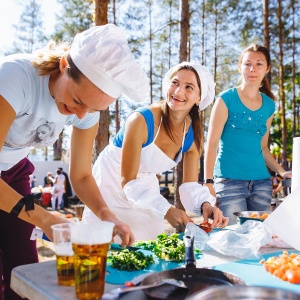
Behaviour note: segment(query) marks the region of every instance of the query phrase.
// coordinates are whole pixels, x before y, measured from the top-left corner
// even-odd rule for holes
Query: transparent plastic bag
[[[198,226],[191,222],[189,222],[186,226],[185,231],[185,235],[195,236],[194,237],[194,248],[198,250],[213,250],[208,246],[207,242],[208,242],[210,238],[208,234]]]
[[[266,226],[264,226],[263,222],[249,220],[245,222],[235,230],[233,231],[230,230],[222,231],[212,234],[207,242],[210,247],[216,251],[225,255],[238,257],[239,258],[252,260],[253,259],[259,259],[262,257],[258,250],[265,245],[272,241],[272,233],[270,229]]]
[[[193,223],[188,223],[185,230],[185,234],[194,236],[194,248],[200,250],[209,251],[214,250],[224,255],[230,256],[234,256],[239,258],[252,260],[261,258],[259,251],[260,248],[272,241],[272,233],[270,229],[261,222],[249,220],[245,222],[235,230],[222,230],[215,232],[212,231],[209,235]]]

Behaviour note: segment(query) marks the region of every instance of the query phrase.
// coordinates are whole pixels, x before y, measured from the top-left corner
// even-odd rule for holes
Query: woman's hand
[[[113,232],[113,237],[117,235],[122,239],[122,243],[121,244],[123,248],[134,243],[135,239],[133,234],[130,229],[130,228],[127,224],[123,223],[117,219],[115,215],[107,208],[103,209],[102,208],[101,216],[101,220],[111,222],[113,222],[115,225]]]
[[[64,223],[70,223],[70,221],[65,218],[63,218],[59,216],[57,216],[46,211],[47,212],[44,216],[43,222],[40,227],[44,233],[50,241],[53,241],[53,233],[51,227],[51,225],[59,224]]]
[[[290,178],[292,178],[292,172],[287,171],[285,172],[280,176],[285,179]]]
[[[224,217],[222,212],[219,208],[215,206],[210,206],[212,205],[208,202],[204,202],[202,206],[202,210],[203,220],[204,222],[208,222],[208,218],[211,216],[213,216],[213,222],[211,225],[212,228],[221,227],[226,227],[229,221],[229,219],[228,217]]]
[[[170,207],[170,208],[167,212],[165,217],[172,227],[177,228],[175,227],[180,227],[185,228],[185,227],[189,222],[193,222],[193,221],[183,210],[172,207]]]

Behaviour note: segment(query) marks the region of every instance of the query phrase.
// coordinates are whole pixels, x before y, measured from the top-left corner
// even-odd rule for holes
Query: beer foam
[[[110,243],[112,239],[113,228],[115,224],[111,222],[101,221],[97,222],[76,222],[72,223],[71,230],[71,242],[75,244],[86,245],[95,245],[99,244]]]
[[[54,244],[54,248],[56,255],[65,256],[73,256],[74,254],[73,250],[72,249],[72,244],[70,242],[66,243]]]

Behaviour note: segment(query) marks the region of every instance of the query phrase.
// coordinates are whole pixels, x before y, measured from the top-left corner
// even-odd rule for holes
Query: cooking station
[[[56,273],[55,260],[51,261],[21,266],[15,268],[12,273],[11,284],[12,289],[22,297],[32,300],[62,300],[60,299],[76,300],[75,291],[74,287],[65,287],[57,285],[57,278]],[[240,260],[232,256],[225,256],[217,252],[211,251],[207,252],[203,251],[203,256],[196,261],[196,268],[210,268],[234,274],[243,280],[248,285],[255,285],[264,287],[275,287],[295,292],[300,294],[300,284],[292,284],[285,282],[266,272],[261,264],[257,261]],[[139,300],[148,299],[144,292],[140,290],[125,294],[120,298],[126,300]],[[287,249],[271,248],[261,248],[260,252],[265,257],[276,255]],[[105,293],[102,299],[117,299],[108,292],[120,286],[114,284],[106,283],[105,288]],[[292,251],[294,252],[299,254],[299,251]],[[117,272],[114,276],[118,276]]]

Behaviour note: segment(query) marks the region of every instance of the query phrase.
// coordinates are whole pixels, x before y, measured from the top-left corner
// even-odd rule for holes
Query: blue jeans
[[[270,211],[271,202],[272,198],[272,184],[270,179],[256,180],[237,180],[225,178],[215,178],[214,188],[216,193],[217,199],[217,205],[223,213],[224,216],[229,217],[229,225],[236,224],[236,218],[233,214],[234,212],[249,211]]]

